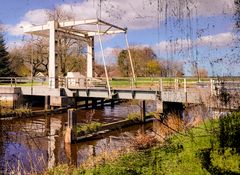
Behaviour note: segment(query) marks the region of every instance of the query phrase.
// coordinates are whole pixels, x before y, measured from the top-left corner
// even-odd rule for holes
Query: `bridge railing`
[[[114,77],[110,79],[110,85],[112,89],[134,89],[153,90],[166,91],[171,90],[175,90],[188,92],[190,91],[192,92],[202,90],[208,90],[212,94],[216,93],[219,89],[224,88],[231,90],[240,90],[240,79],[233,80],[231,79],[224,79],[222,80],[218,78],[203,78],[201,79],[189,77],[189,78],[164,77],[137,77],[134,82],[133,78],[126,77]],[[107,88],[107,83],[105,78],[87,78],[83,77],[77,78],[72,78],[60,77],[55,80],[59,87],[63,87],[71,89],[72,88]],[[51,78],[45,77],[0,77],[0,86],[47,86],[53,81]]]
[[[48,78],[42,77],[32,77],[34,78],[28,77],[0,77],[0,86],[9,86],[13,87],[22,86],[43,86],[48,85]]]

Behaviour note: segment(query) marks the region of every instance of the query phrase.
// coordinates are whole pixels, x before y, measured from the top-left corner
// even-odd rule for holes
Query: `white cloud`
[[[187,18],[190,13],[190,17],[201,16],[209,16],[223,14],[232,14],[234,9],[234,0],[191,0],[183,1],[181,0],[161,1],[158,7],[158,1],[152,0],[131,0],[133,1],[125,0],[120,1],[118,0],[110,0],[102,1],[100,13],[100,6],[99,1],[91,0],[86,0],[80,3],[68,3],[61,4],[57,7],[61,9],[65,12],[73,15],[77,19],[95,18],[101,16],[105,20],[114,23],[123,27],[127,27],[131,29],[142,29],[156,27],[157,23],[157,20],[164,21],[166,17],[165,14],[179,18]],[[21,21],[17,25],[9,27],[9,33],[12,35],[17,35],[22,34],[22,30],[20,27],[23,25],[35,24],[36,25],[46,23],[48,16],[45,9],[35,9],[37,10],[32,10],[26,13]]]
[[[226,33],[220,33],[215,35],[211,35],[203,36],[195,40],[185,39],[179,39],[171,41],[162,41],[154,46],[153,47],[154,50],[156,51],[160,50],[162,52],[173,51],[177,52],[187,50],[185,49],[190,49],[198,47],[220,48],[231,46],[234,42],[237,36],[232,33],[228,32]]]
[[[204,36],[200,38],[195,41],[196,43],[196,45],[201,46],[209,46],[215,48],[219,48],[228,46],[232,45],[235,40],[237,36],[232,33],[228,32],[226,33],[221,33],[216,35],[212,35]]]
[[[17,41],[12,41],[7,43],[6,46],[8,51],[10,51],[16,48],[18,49],[23,47],[25,43],[24,41],[20,40],[15,40]]]
[[[39,25],[44,24],[47,22],[48,18],[47,9],[38,9],[34,10],[31,10],[26,13],[20,22],[15,25],[7,25],[7,29],[8,33],[14,36],[22,35],[24,34],[23,30],[23,26]]]
[[[35,10],[31,10],[26,13],[23,19],[23,21],[26,21],[32,24],[33,25],[40,25],[46,23],[46,22],[48,19],[48,11],[50,10],[44,9],[37,9]]]
[[[104,53],[105,63],[109,65],[109,64],[113,64],[116,63],[116,58],[119,53],[121,50],[120,48],[116,48],[108,47],[103,50]],[[101,51],[99,51],[95,53],[95,58],[97,63],[102,64],[103,64],[102,58],[102,54]]]
[[[23,35],[24,34],[23,30],[23,26],[31,26],[31,23],[27,21],[21,21],[21,22],[15,25],[16,26],[9,25],[8,24],[6,28],[9,34],[15,36]]]

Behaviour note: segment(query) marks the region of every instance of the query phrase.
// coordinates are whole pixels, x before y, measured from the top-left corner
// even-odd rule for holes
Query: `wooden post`
[[[89,145],[89,156],[96,156],[96,152],[95,147],[94,145]]]
[[[69,109],[68,112],[68,119],[66,131],[65,136],[65,142],[67,143],[71,143],[76,140],[77,140],[77,137],[75,132],[77,123],[77,120],[76,109]]]
[[[145,122],[146,114],[146,105],[145,100],[143,100],[141,106],[141,118],[142,122]]]
[[[156,101],[156,109],[157,113],[163,113],[163,101],[157,100]]]
[[[77,166],[77,144],[66,143],[66,141],[64,145],[66,155],[69,161],[69,164],[72,165]]]

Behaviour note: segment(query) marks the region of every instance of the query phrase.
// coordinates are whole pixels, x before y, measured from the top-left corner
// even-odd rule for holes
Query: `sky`
[[[77,20],[95,18],[99,18],[122,27],[128,27],[128,39],[131,46],[146,47],[152,47],[160,60],[175,60],[183,63],[186,75],[191,74],[191,64],[196,61],[198,66],[207,69],[210,75],[218,76],[227,75],[240,75],[239,61],[236,55],[237,50],[235,49],[236,41],[239,37],[234,30],[234,22],[233,15],[235,11],[234,0],[170,0],[172,1],[164,0],[100,0],[82,0],[0,0],[1,4],[0,9],[0,21],[5,26],[6,32],[5,36],[7,47],[10,49],[16,47],[21,46],[28,36],[23,34],[23,26],[32,25],[39,25],[46,24],[48,17],[46,12],[58,8],[67,13],[72,15]],[[117,48],[126,48],[123,34],[104,38],[103,45],[107,64],[112,64],[117,61],[112,51]],[[96,41],[96,55],[97,61],[101,63],[99,45]]]

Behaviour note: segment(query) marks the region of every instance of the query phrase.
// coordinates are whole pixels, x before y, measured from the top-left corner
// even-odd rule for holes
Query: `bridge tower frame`
[[[58,76],[56,64],[56,60],[58,56],[57,50],[58,40],[59,34],[66,37],[75,39],[83,41],[87,43],[87,78],[94,78],[94,36],[98,36],[101,47],[102,52],[103,53],[101,37],[103,35],[109,35],[113,34],[124,33],[126,38],[127,35],[127,28],[122,28],[99,19],[86,19],[84,20],[76,20],[59,22],[57,21],[48,21],[46,25],[32,26],[34,25],[28,26],[24,26],[24,32],[33,35],[45,37],[49,37],[49,63],[48,67],[49,83],[49,89],[55,89],[59,87],[58,80]],[[135,80],[135,75],[132,60],[128,43],[127,39],[126,40],[126,45],[129,53],[129,57],[131,65],[133,79]],[[108,74],[106,67],[104,63],[105,71],[106,78],[108,82]],[[110,92],[110,85],[107,81],[109,92]],[[105,63],[105,59],[102,53],[103,62]]]

